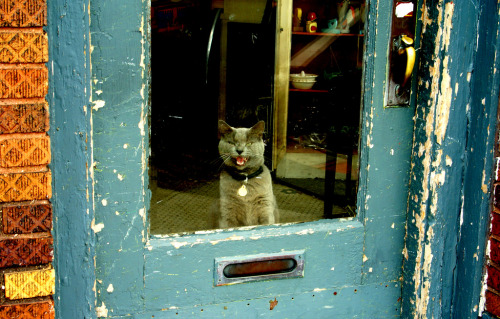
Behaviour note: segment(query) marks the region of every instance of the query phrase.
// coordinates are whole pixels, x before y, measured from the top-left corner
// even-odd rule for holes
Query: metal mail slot
[[[247,256],[225,257],[215,259],[215,285],[218,286],[255,281],[303,277],[304,275],[304,250],[298,251],[284,252],[269,254],[262,254]]]

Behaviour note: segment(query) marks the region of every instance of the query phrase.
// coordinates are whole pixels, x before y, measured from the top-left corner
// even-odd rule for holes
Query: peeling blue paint
[[[93,318],[97,315],[121,318],[167,317],[178,314],[190,317],[253,317],[260,315],[281,318],[288,315],[308,317],[381,317],[402,315],[406,317],[445,316],[455,313],[474,313],[479,290],[487,195],[483,191],[488,184],[494,123],[499,84],[497,55],[498,9],[489,3],[477,8],[456,5],[449,36],[450,46],[433,57],[437,30],[446,25],[435,22],[428,25],[420,46],[421,63],[414,136],[412,123],[415,110],[411,108],[383,109],[383,98],[388,42],[390,5],[383,1],[370,1],[366,46],[362,154],[357,218],[353,220],[320,221],[306,224],[260,227],[232,231],[202,232],[188,236],[150,237],[147,232],[147,212],[149,201],[147,165],[148,139],[147,124],[149,77],[149,3],[141,0],[111,0],[74,1],[55,0],[49,2],[50,79],[51,133],[53,154],[55,225],[57,288],[56,310],[59,318]],[[273,253],[283,250],[304,249],[306,258],[305,277],[221,287],[213,286],[214,258],[246,254]],[[427,148],[429,163],[419,161],[420,145],[430,137],[424,132],[429,110],[427,102],[436,91],[425,89],[425,81],[431,80],[429,65],[451,56],[447,69],[440,64],[438,76],[449,76],[450,85],[437,89],[456,89],[451,97],[446,129],[442,141],[433,135],[433,147]],[[411,202],[430,189],[430,197],[424,200],[426,215],[417,226],[412,215],[419,207]],[[481,31],[476,47],[467,47],[477,34],[467,34],[469,41],[462,41],[463,30],[474,26],[478,17]],[[433,10],[452,2],[437,0],[428,4],[432,22],[445,13]],[[464,223],[473,223],[460,228],[461,192],[472,200],[464,202]],[[428,297],[427,309],[417,309],[411,302]],[[424,274],[423,281],[411,283],[416,273]],[[463,281],[471,272],[476,280],[470,284]],[[407,217],[408,184],[411,180],[409,212]],[[409,176],[412,145],[414,170]],[[469,257],[472,251],[479,252],[476,262]],[[432,197],[439,199],[431,212]],[[432,179],[436,188],[423,185]],[[474,71],[470,77],[461,65]],[[271,311],[269,300],[278,302]],[[430,259],[416,259],[427,254]]]
[[[54,227],[53,231],[55,251],[56,288],[55,301],[56,314],[57,318],[91,318],[95,316],[94,310],[95,298],[93,287],[95,280],[94,269],[95,244],[93,234],[90,227],[94,216],[91,200],[92,184],[88,177],[88,169],[91,164],[90,125],[89,101],[90,95],[90,55],[88,1],[75,0],[70,2],[62,0],[47,1],[49,25],[46,29],[49,40],[49,92],[48,96],[51,126],[49,133],[51,140],[52,158],[51,167],[53,179],[53,196],[51,201],[54,208]]]

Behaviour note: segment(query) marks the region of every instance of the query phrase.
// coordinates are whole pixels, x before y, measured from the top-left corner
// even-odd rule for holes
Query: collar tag
[[[246,187],[247,186],[243,184],[238,190],[238,195],[242,197],[246,196],[248,192]]]

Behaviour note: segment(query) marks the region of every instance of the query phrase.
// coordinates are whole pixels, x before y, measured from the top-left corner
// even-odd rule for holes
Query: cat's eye
[[[251,142],[250,142],[246,143],[246,145],[247,147],[252,145],[254,143]]]

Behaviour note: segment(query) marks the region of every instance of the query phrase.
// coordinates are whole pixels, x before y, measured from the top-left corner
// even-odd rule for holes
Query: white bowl
[[[294,74],[290,74],[290,81],[292,82],[292,86],[295,88],[300,89],[309,89],[313,87],[316,80],[317,75],[315,74],[308,74],[303,71],[300,73]]]
[[[313,87],[316,82],[317,81],[292,81],[291,83],[293,87],[297,89],[301,89],[305,90],[310,89]]]
[[[290,80],[293,81],[299,81],[297,80],[304,81],[315,81],[318,75],[314,74],[308,74],[303,71],[300,73],[290,74]]]

